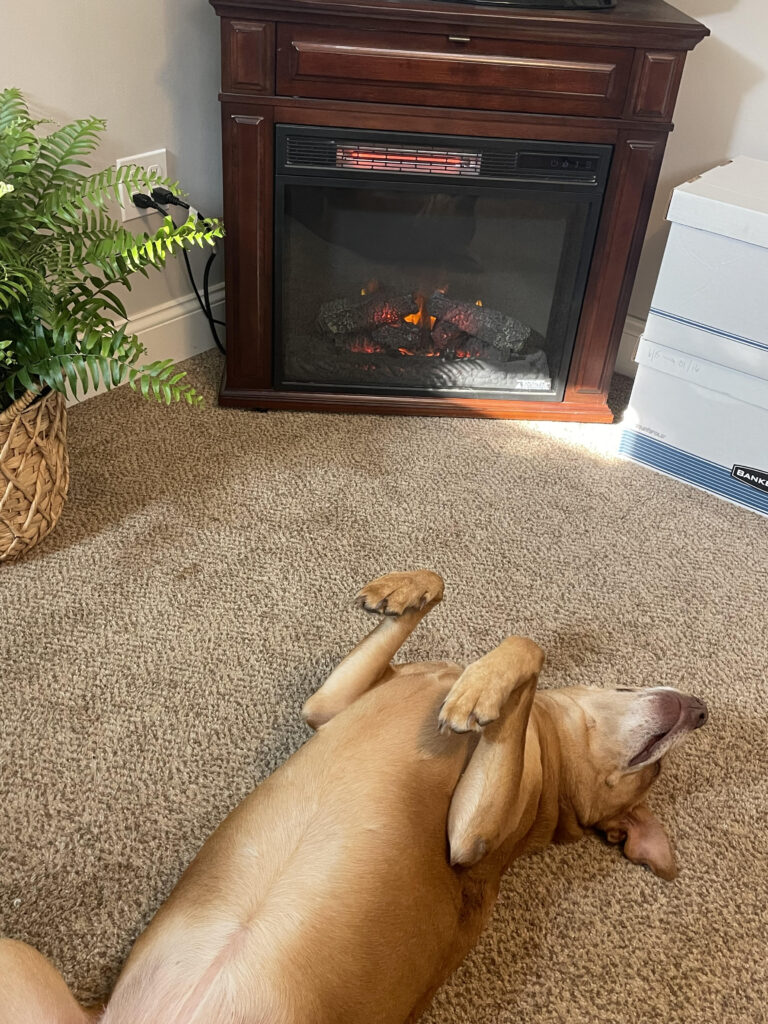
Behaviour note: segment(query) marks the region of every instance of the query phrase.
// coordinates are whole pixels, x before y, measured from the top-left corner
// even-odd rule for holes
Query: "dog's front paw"
[[[450,690],[440,710],[438,723],[440,731],[444,733],[450,731],[461,733],[480,730],[499,718],[505,695],[503,688],[496,684],[491,674],[482,664],[468,666]]]
[[[367,612],[397,616],[411,610],[420,610],[429,605],[433,605],[442,600],[444,588],[443,579],[437,574],[427,570],[418,570],[411,572],[395,572],[387,574],[374,580],[361,590],[356,597],[355,603]]]

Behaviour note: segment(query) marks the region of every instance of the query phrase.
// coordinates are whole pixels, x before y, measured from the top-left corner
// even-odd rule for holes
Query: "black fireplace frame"
[[[603,207],[614,147],[606,144],[497,138],[307,126],[281,123],[275,125],[275,163],[274,186],[272,378],[274,387],[281,392],[353,394],[411,397],[453,397],[546,402],[563,401]],[[564,318],[563,342],[559,366],[550,368],[553,385],[551,390],[493,390],[489,388],[393,387],[359,382],[354,384],[292,381],[284,377],[280,332],[283,321],[283,226],[286,185],[305,184],[310,180],[318,186],[396,190],[482,196],[501,191],[518,195],[529,192],[539,200],[554,197],[577,199],[588,206],[577,265]],[[524,153],[541,166],[515,168],[500,177],[483,176],[463,177],[443,173],[436,175],[380,170],[372,171],[317,164],[291,165],[287,139],[299,137],[333,146],[342,143],[480,151],[510,157]],[[578,157],[589,162],[588,171],[578,164]],[[562,262],[557,277],[562,278]]]

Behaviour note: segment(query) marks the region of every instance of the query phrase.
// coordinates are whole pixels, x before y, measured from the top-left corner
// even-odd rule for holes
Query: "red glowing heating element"
[[[391,146],[370,146],[363,147],[353,146],[337,146],[336,155],[336,167],[360,170],[378,170],[392,172],[457,175],[462,176],[475,176],[480,174],[481,158],[480,153],[431,149],[420,149],[398,148]]]

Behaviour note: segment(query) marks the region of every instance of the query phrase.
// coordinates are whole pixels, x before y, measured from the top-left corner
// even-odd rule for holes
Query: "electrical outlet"
[[[167,150],[165,148],[120,159],[116,161],[117,169],[126,165],[137,165],[142,167],[149,173],[159,174],[164,177],[168,177],[167,156]],[[150,215],[154,216],[154,212],[140,209],[133,204],[129,190],[123,185],[119,185],[119,191],[122,220],[124,222],[139,218],[143,219]]]

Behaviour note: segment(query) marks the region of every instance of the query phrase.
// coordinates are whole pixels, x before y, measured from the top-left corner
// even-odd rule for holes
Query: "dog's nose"
[[[701,700],[695,697],[690,697],[689,702],[690,712],[694,728],[698,728],[704,725],[708,719],[708,709],[705,703]]]

